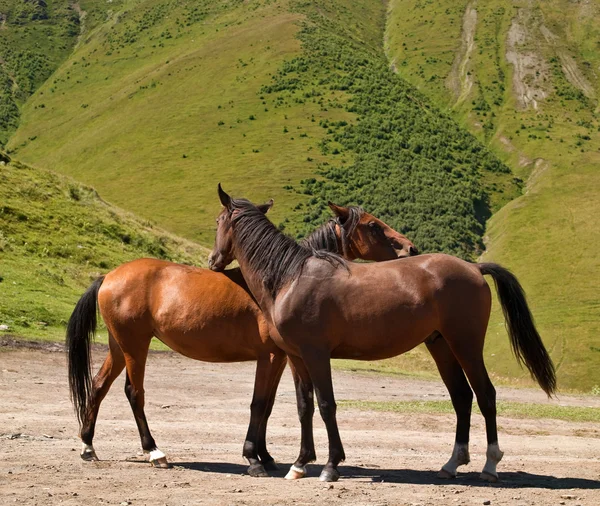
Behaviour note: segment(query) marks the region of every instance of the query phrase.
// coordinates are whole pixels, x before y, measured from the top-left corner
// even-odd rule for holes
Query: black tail
[[[104,280],[104,275],[94,281],[77,303],[68,323],[66,337],[66,344],[68,356],[68,373],[71,398],[80,424],[84,421],[88,408],[92,388],[91,367],[91,355],[90,342],[94,336],[97,324],[97,304],[98,292]]]
[[[506,321],[506,325],[513,351],[520,364],[524,363],[533,377],[549,397],[556,392],[556,377],[553,363],[535,327],[532,315],[529,309],[523,289],[514,275],[508,270],[495,263],[481,263],[476,264],[483,275],[491,275],[495,282],[498,295]]]

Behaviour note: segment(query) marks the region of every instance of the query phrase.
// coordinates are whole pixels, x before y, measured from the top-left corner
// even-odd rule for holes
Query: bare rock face
[[[456,99],[457,103],[463,102],[469,94],[473,85],[473,78],[471,74],[471,56],[475,48],[475,35],[477,23],[477,12],[473,1],[466,8],[463,18],[463,23],[461,35],[461,47],[455,57],[450,73],[447,78],[446,85],[453,93]]]
[[[526,109],[530,106],[537,110],[539,102],[543,101],[549,94],[550,70],[548,64],[542,55],[539,45],[539,38],[535,35],[540,31],[541,20],[536,18],[530,10],[526,8],[518,9],[517,15],[513,19],[507,36],[506,49],[506,60],[514,66],[513,77],[513,90],[518,106],[522,109]]]

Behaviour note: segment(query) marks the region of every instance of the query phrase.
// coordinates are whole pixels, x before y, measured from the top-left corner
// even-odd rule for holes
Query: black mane
[[[300,245],[307,248],[317,250],[323,250],[338,254],[342,253],[338,245],[338,240],[335,229],[338,220],[331,219],[300,241]]]
[[[330,220],[310,234],[300,242],[301,245],[310,249],[321,250],[342,255],[349,256],[349,240],[365,211],[360,206],[348,206],[349,214],[343,225],[338,217]],[[341,234],[341,252],[340,250],[335,230],[335,225],[339,225]]]
[[[299,276],[307,260],[313,256],[333,263],[345,265],[345,259],[332,252],[320,251],[309,245],[300,245],[293,239],[279,231],[262,212],[246,199],[231,199],[232,225],[235,229],[234,239],[238,256],[243,254],[246,260],[262,279],[264,285],[274,299],[285,284]]]

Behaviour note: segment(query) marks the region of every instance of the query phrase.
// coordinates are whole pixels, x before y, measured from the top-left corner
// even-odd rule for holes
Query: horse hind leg
[[[481,412],[485,419],[487,440],[486,463],[480,475],[481,479],[490,482],[498,482],[497,465],[503,457],[503,452],[499,449],[496,416],[496,391],[490,379],[485,366],[482,353],[483,345],[483,337],[475,341],[462,341],[463,346],[451,346],[463,369],[477,398],[477,402]],[[481,345],[477,346],[479,341]]]
[[[473,393],[462,369],[444,338],[437,332],[426,341],[427,347],[435,361],[443,381],[447,388],[457,417],[455,444],[451,457],[438,473],[438,477],[444,479],[455,478],[457,474],[457,468],[462,465],[467,465],[470,461],[469,448],[470,421],[473,397]]]
[[[149,347],[150,339],[149,337],[144,346],[137,349],[135,353],[125,352],[125,357],[127,373],[125,388],[125,393],[128,399],[133,412],[140,436],[143,451],[148,457],[149,462],[155,467],[160,468],[168,468],[169,464],[165,454],[158,448],[150,432],[144,410],[145,401],[144,382],[145,366]]]
[[[124,355],[113,337],[109,333],[109,348],[108,353],[102,366],[93,379],[91,396],[88,413],[82,425],[80,435],[82,442],[82,450],[80,456],[85,461],[95,461],[99,460],[93,446],[93,441],[98,413],[102,401],[105,397],[116,378],[118,377],[125,367],[125,362]]]

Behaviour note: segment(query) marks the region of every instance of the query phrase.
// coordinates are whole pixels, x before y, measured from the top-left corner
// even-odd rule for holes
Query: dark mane
[[[331,219],[300,241],[300,245],[307,248],[317,250],[323,250],[337,254],[341,254],[340,248],[338,246],[338,239],[335,230],[337,220]]]
[[[364,210],[358,206],[348,206],[349,216],[342,225],[339,218],[332,219],[325,223],[301,241],[300,245],[316,250],[322,250],[341,255],[349,256],[349,238],[353,233],[361,218],[364,214]],[[339,225],[341,233],[341,252],[338,245],[338,241],[335,230],[335,225]]]
[[[334,263],[345,265],[344,259],[334,253],[319,251],[309,246],[300,245],[293,239],[279,231],[262,212],[246,199],[231,199],[232,224],[235,228],[234,239],[238,256],[243,254],[246,261],[251,264],[261,278],[265,287],[274,299],[282,286],[294,279],[300,274],[307,260],[313,256]]]

